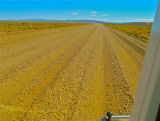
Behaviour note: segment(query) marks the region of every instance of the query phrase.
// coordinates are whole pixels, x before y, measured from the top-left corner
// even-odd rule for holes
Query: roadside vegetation
[[[151,31],[151,25],[153,24],[148,23],[142,24],[138,24],[132,23],[134,24],[106,24],[106,26],[108,26],[114,29],[119,30],[128,34],[139,39],[140,40],[145,43],[147,43],[149,39]]]
[[[11,22],[4,21],[0,22],[0,32],[18,32],[31,30],[35,30],[50,29],[59,28],[73,26],[82,25],[82,23],[64,23],[58,22],[60,23],[56,22]]]

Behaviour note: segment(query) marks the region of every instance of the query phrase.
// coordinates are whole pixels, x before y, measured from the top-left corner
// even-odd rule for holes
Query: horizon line
[[[113,21],[114,22],[110,21],[97,20],[91,19],[50,19],[36,18],[38,19],[34,18],[36,19],[0,19],[0,21],[19,21],[20,22],[21,21],[30,22],[34,21],[32,22],[51,22],[58,21],[56,22],[61,21],[59,22],[64,21],[69,21],[67,22],[72,21],[93,21],[98,22],[113,23],[127,23],[138,22],[153,23],[153,21],[122,21],[118,22],[117,20],[117,22]]]

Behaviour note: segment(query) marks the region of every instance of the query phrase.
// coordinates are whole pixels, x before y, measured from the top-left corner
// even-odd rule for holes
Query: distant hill
[[[27,22],[59,22],[68,23],[66,22],[71,23],[71,22],[74,23],[95,23],[110,24],[125,24],[134,25],[141,26],[152,25],[152,22],[127,22],[119,23],[111,22],[107,22],[95,20],[59,20],[45,19],[22,19],[20,20],[0,20],[1,21],[12,21]]]
[[[58,20],[44,19],[23,19],[19,20],[2,20],[5,21],[14,21],[27,22],[64,22],[64,23],[68,22],[81,23],[106,23],[104,21],[90,20]]]

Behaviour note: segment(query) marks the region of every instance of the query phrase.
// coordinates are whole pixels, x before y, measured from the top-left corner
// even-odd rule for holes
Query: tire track
[[[118,59],[117,58],[112,46],[111,41],[111,40],[110,36],[106,33],[106,47],[107,51],[108,63],[110,63],[109,68],[111,72],[113,80],[114,90],[113,90],[116,95],[116,99],[118,102],[119,111],[118,114],[126,114],[131,111],[130,107],[132,107],[133,102],[133,98],[132,96],[130,82],[128,81],[123,73],[121,66]]]
[[[50,72],[49,70],[54,67],[56,61],[57,67],[58,65],[57,69],[55,68],[56,69],[54,74],[56,74],[56,71],[59,71],[61,68],[61,66],[65,65],[67,61],[70,61],[69,57],[70,58],[72,58],[72,54],[75,54],[73,53],[68,53],[71,51],[67,51],[63,49],[65,48],[69,50],[74,47],[71,47],[71,46],[75,45],[72,43],[75,43],[75,39],[73,37],[68,44],[68,41],[65,45],[65,43],[62,44],[63,46],[53,53],[52,53],[41,61],[40,62],[40,63],[35,64],[34,67],[30,67],[32,68],[26,71],[28,72],[24,71],[24,75],[23,72],[17,75],[15,79],[13,78],[9,79],[11,80],[7,82],[9,83],[5,83],[2,85],[0,85],[1,86],[1,90],[0,92],[2,92],[1,94],[3,94],[3,91],[7,94],[12,96],[14,97],[15,95],[16,94],[15,91],[19,91],[17,89],[21,90],[21,88],[22,88],[26,89],[23,87],[27,85],[26,84],[29,86],[28,84],[31,83],[33,86],[37,79],[38,80],[42,78],[40,77],[45,78],[42,76],[48,73],[46,72]],[[33,76],[34,72],[34,69],[38,68],[39,69],[41,68],[38,66],[42,66],[41,70],[36,70],[38,71],[35,76]],[[74,50],[75,50],[76,53],[76,49],[78,50],[78,49],[80,46],[81,48],[81,44],[76,44],[76,46]],[[88,32],[87,33],[84,37],[88,37],[90,33]],[[65,57],[68,57],[66,58],[66,62],[62,59]],[[6,97],[5,95],[4,99],[7,98],[11,98],[10,96]],[[30,77],[28,78],[27,79],[28,73],[32,75],[28,76]],[[92,31],[91,32],[91,34],[93,30],[92,29],[90,30],[90,29],[86,31]],[[76,37],[79,38],[82,36],[80,35]],[[59,62],[55,59],[58,58]],[[84,43],[85,41],[81,42]],[[26,94],[28,92],[27,90]],[[47,71],[42,71],[45,70]],[[15,81],[12,80],[14,79]],[[20,81],[21,83],[18,82]],[[7,88],[7,93],[6,91]],[[49,60],[49,64],[48,62]],[[37,78],[36,76],[37,74]],[[30,87],[26,87],[28,88]]]
[[[134,50],[142,56],[146,55],[145,54],[145,48],[143,48],[140,44],[135,41],[133,40],[135,39],[129,40],[131,39],[126,37],[128,36],[125,36],[121,33],[119,31],[119,33],[116,31],[112,29],[110,29],[110,31],[115,33],[119,38],[122,38],[119,40],[126,42],[124,43],[128,44],[128,46],[132,47]]]
[[[29,67],[36,62],[36,61],[41,59],[42,57],[42,55],[46,55],[51,53],[53,50],[53,52],[57,50],[56,49],[61,47],[62,46],[63,46],[62,42],[67,43],[69,39],[70,38],[74,39],[76,35],[81,33],[83,36],[83,30],[84,32],[85,28],[81,29],[79,31],[75,31],[75,35],[73,32],[73,34],[68,36],[68,37],[62,39],[60,39],[65,36],[61,36],[61,38],[55,38],[53,38],[57,41],[53,43],[51,40],[53,39],[51,38],[46,41],[45,40],[46,44],[43,44],[42,47],[38,45],[37,44],[37,49],[32,50],[26,54],[28,56],[25,56],[23,55],[18,58],[15,58],[15,61],[14,59],[10,59],[9,62],[5,60],[1,59],[2,63],[3,62],[5,63],[1,64],[2,67],[1,68],[0,74],[1,74],[0,78],[1,82],[3,79],[3,81],[9,78],[10,75],[14,76],[14,73],[18,73],[16,72],[21,71],[27,68],[28,67]],[[3,66],[6,68],[2,68]]]
[[[144,57],[142,57],[140,53],[136,53],[138,52],[136,51],[121,40],[116,35],[110,31],[107,30],[110,35],[111,37],[112,35],[111,42],[113,47],[115,51],[117,57],[122,68],[123,72],[124,73],[126,78],[127,78],[127,80],[131,82],[131,89],[133,96],[134,97],[135,97],[135,93],[137,85],[140,75],[141,70]]]
[[[38,113],[39,114],[39,118],[37,115],[36,117],[37,113],[36,111],[34,115],[33,113],[27,115],[28,118],[25,117],[25,119],[28,119],[39,120],[41,116],[41,119],[46,119],[47,117],[51,120],[67,120],[71,119],[72,115],[72,111],[78,100],[78,95],[83,82],[81,82],[85,80],[84,74],[85,76],[85,68],[88,61],[89,56],[94,44],[94,43],[91,38],[87,41],[87,43],[76,56],[70,63],[67,68],[62,71],[63,72],[54,79],[59,80],[58,82],[57,80],[55,84],[53,80],[43,92],[42,90],[43,94],[41,95],[40,95],[38,103],[35,102],[33,106],[35,110],[38,108],[41,110],[44,110],[48,112]],[[92,34],[92,36],[95,36],[95,34]],[[65,99],[66,97],[67,99],[67,100]],[[49,92],[47,91],[50,90]],[[45,94],[48,93],[50,94]],[[51,110],[46,110],[49,109]]]
[[[18,45],[14,43],[13,45],[11,42],[10,47],[7,43],[8,48],[6,48],[6,45],[0,45],[1,48],[3,53],[1,54],[1,58],[6,59],[4,60],[9,59],[13,57],[19,56],[23,54],[24,54],[29,51],[34,51],[32,50],[37,48],[36,47],[42,44],[48,43],[47,42],[52,40],[53,37],[55,41],[56,39],[60,38],[64,38],[62,37],[64,36],[69,35],[69,33],[73,33],[72,32],[76,33],[77,30],[77,33],[80,29],[84,29],[84,27],[78,27],[80,28],[77,28],[73,29],[75,28],[70,29],[70,28],[61,32],[60,30],[58,31],[59,30],[54,31],[56,30],[48,30],[40,33],[38,32],[40,34],[34,33],[25,33],[25,37],[23,34],[23,36],[20,34],[22,33],[18,34],[17,33],[17,38],[21,38],[19,36],[22,36],[22,37],[21,39],[24,41],[22,41],[18,40]],[[10,39],[10,40],[14,41],[14,39],[12,39],[14,35],[12,35]],[[5,36],[3,39],[6,40]],[[15,47],[19,46],[18,47],[18,48]],[[14,52],[13,50],[14,48]],[[15,50],[16,48],[16,52]],[[42,36],[39,36],[40,35]],[[40,41],[41,40],[43,41]],[[30,44],[31,43],[33,44]]]

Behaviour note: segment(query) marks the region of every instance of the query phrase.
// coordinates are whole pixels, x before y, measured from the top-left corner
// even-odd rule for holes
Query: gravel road
[[[8,34],[1,34],[0,41],[0,121],[98,121],[103,114],[110,110],[113,114],[126,114],[130,113],[133,102],[138,81],[140,76],[145,50],[136,40],[120,32],[119,32],[100,24],[91,24],[87,25],[68,27],[63,29],[45,30],[40,30],[28,32],[20,32]]]

